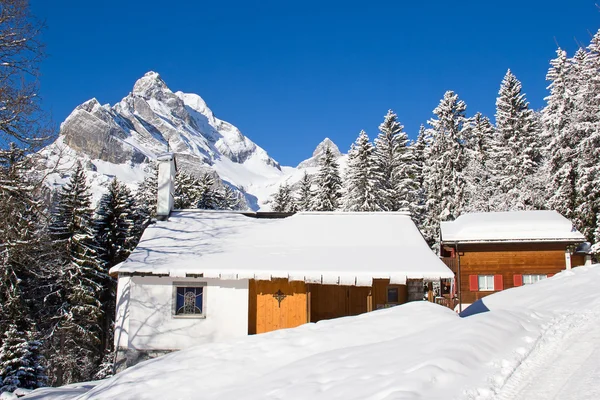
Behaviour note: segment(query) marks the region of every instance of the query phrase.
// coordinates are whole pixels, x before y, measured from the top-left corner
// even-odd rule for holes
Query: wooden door
[[[311,322],[317,322],[321,320],[325,320],[347,316],[357,315],[368,311],[368,296],[371,291],[371,287],[340,286],[334,285],[311,285]]]
[[[368,307],[367,303],[369,295],[371,292],[371,287],[362,287],[352,286],[348,288],[348,316],[358,315],[364,313],[368,311]]]
[[[303,282],[290,282],[286,279],[274,279],[270,281],[259,281],[251,280],[249,294],[249,334],[262,333],[280,329],[296,327],[307,322],[307,301],[306,284]]]
[[[311,285],[311,322],[317,322],[321,320],[326,320],[346,316],[347,314],[346,306],[347,302],[347,287],[334,285],[316,285]]]

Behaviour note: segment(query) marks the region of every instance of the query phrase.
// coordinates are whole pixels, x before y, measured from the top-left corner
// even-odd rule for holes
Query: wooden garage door
[[[307,305],[306,284],[303,282],[290,282],[286,279],[275,279],[271,281],[259,281],[251,280],[249,284],[249,334],[268,332],[279,329],[290,328],[298,326],[307,322]]]
[[[334,285],[310,285],[311,301],[311,322],[361,314],[368,311],[367,301],[371,287],[340,286]]]

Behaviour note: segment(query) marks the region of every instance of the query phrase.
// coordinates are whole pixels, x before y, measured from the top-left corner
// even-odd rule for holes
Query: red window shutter
[[[550,273],[552,274],[547,274],[547,278],[549,278],[555,275],[554,273]]]
[[[478,291],[478,276],[476,275],[469,275],[469,283],[470,291]]]
[[[521,286],[523,285],[523,276],[520,274],[516,274],[514,276],[513,274],[514,287]]]
[[[502,275],[494,275],[494,290],[496,291],[503,290],[503,279]]]

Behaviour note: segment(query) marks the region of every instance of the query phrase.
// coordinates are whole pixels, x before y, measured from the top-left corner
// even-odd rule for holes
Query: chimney
[[[157,220],[167,220],[174,204],[174,182],[177,169],[174,154],[172,153],[164,153],[157,156],[158,168],[158,174],[157,213]]]

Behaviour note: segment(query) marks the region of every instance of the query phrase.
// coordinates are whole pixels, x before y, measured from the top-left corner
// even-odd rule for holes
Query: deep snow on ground
[[[580,267],[535,284],[507,290],[485,298],[484,302],[491,311],[461,319],[448,309],[427,302],[416,302],[359,316],[304,325],[297,328],[248,337],[237,341],[207,344],[139,364],[103,382],[85,394],[73,393],[73,399],[372,399],[586,399],[598,398],[598,373],[600,369],[600,298],[597,294],[600,283],[600,265]],[[47,391],[47,396],[34,398],[54,399]]]

